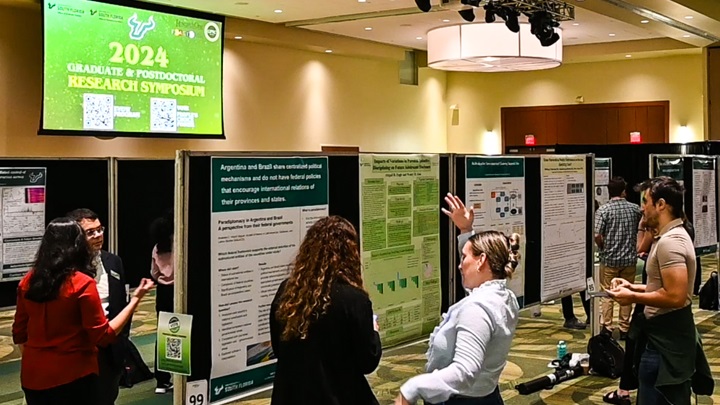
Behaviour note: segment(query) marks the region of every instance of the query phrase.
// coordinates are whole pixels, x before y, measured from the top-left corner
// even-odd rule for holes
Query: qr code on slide
[[[83,100],[83,129],[110,130],[114,129],[114,99],[113,95],[95,94],[85,93]]]
[[[150,103],[150,127],[151,131],[159,131],[166,132],[177,131],[177,100],[173,99],[157,98],[151,98]]]
[[[182,339],[173,337],[166,337],[165,354],[167,359],[171,360],[182,361]]]

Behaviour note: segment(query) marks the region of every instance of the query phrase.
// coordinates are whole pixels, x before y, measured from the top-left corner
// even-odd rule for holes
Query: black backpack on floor
[[[129,339],[125,339],[125,355],[124,368],[122,372],[120,383],[120,387],[130,388],[135,384],[148,380],[154,377],[153,373],[146,364],[143,359],[136,346]]]
[[[590,368],[594,374],[609,377],[613,379],[619,378],[622,373],[624,361],[624,350],[611,335],[605,333],[601,333],[589,339],[587,350],[590,357],[589,362]]]
[[[718,310],[718,302],[719,298],[718,293],[718,273],[715,271],[713,271],[710,277],[703,286],[699,289],[699,308],[707,310]]]

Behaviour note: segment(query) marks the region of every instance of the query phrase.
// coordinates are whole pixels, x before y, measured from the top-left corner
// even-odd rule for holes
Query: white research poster
[[[211,270],[211,321],[212,363],[210,387],[210,401],[215,402],[271,381],[274,375],[275,357],[270,343],[269,316],[271,303],[279,286],[289,273],[290,266],[309,227],[319,219],[328,215],[328,157],[212,157]]]
[[[541,214],[542,238],[541,261],[541,300],[544,301],[585,289],[587,257],[586,252],[587,230],[587,208],[586,155],[542,155],[541,160]]]
[[[476,157],[468,156],[465,163],[466,179],[466,189],[465,202],[468,207],[473,206],[474,215],[473,229],[477,232],[492,230],[503,232],[508,237],[517,233],[520,237],[520,261],[512,277],[508,282],[508,286],[515,294],[521,307],[524,306],[524,272],[526,237],[525,210],[525,159],[521,157]]]
[[[0,168],[0,263],[2,267],[0,279],[6,281],[21,279],[30,269],[34,262],[35,256],[45,230],[46,190],[47,168],[9,168]]]
[[[693,208],[692,213],[695,235],[694,245],[698,254],[706,254],[715,252],[717,248],[718,237],[717,233],[716,190],[716,157],[692,157],[693,168],[692,172],[693,180],[693,191],[692,198]]]

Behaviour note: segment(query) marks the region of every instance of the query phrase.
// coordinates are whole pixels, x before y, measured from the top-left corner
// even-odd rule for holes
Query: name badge
[[[120,279],[120,277],[118,273],[112,270],[110,270],[110,275],[114,278],[118,280]]]

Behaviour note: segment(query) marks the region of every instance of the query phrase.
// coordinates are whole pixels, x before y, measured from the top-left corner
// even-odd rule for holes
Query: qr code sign
[[[85,93],[83,100],[83,128],[91,130],[112,130],[114,127],[114,99],[113,95],[95,94]]]
[[[166,358],[170,360],[182,361],[182,339],[174,337],[166,337],[165,354]]]
[[[150,103],[150,127],[151,131],[173,132],[177,131],[177,100],[173,99],[157,98],[151,98]]]

